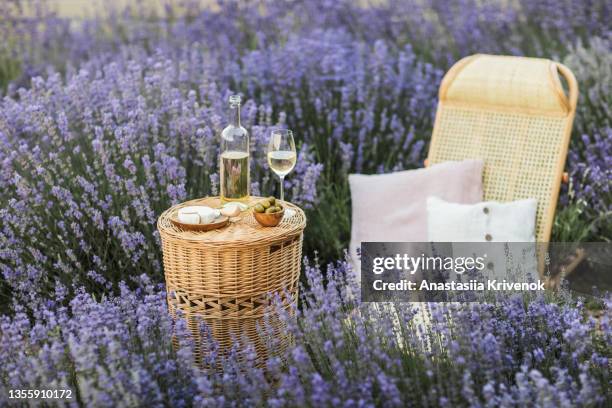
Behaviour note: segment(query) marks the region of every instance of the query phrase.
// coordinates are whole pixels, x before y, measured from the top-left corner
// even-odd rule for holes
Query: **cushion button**
[[[488,207],[484,207],[483,210],[484,214],[488,214],[489,212],[489,211]]]
[[[490,241],[492,240],[492,236],[490,234],[486,234],[485,237],[486,241]]]

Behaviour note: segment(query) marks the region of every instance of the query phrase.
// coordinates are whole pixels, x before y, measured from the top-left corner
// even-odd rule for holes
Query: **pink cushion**
[[[353,174],[349,175],[352,203],[352,223],[351,240],[349,252],[355,266],[359,267],[357,252],[362,242],[424,242],[428,241],[426,200],[430,196],[435,196],[449,202],[471,204],[482,201],[482,180],[483,160],[467,160],[459,162],[445,162],[426,168],[379,175],[369,175]]]

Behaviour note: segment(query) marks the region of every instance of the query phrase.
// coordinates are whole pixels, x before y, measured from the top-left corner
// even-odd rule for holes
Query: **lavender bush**
[[[176,65],[162,56],[144,56],[140,59],[128,57],[101,67],[86,64],[79,72],[69,73],[65,83],[57,73],[46,78],[34,77],[31,88],[19,90],[18,99],[5,98],[0,115],[0,161],[2,165],[0,180],[3,189],[1,238],[4,244],[0,253],[4,281],[14,295],[34,306],[58,279],[65,284],[80,282],[90,290],[102,291],[112,289],[113,284],[144,272],[161,278],[159,241],[155,227],[156,217],[171,204],[193,197],[216,193],[218,181],[216,137],[227,121],[223,107],[229,91],[222,93],[201,74],[197,76],[184,72],[187,63]],[[253,192],[270,191],[273,181],[264,169],[263,147],[267,145],[268,127],[273,124],[269,109],[264,105],[257,106],[251,99],[244,106],[243,122],[251,131],[254,162]],[[303,143],[299,155],[299,163],[292,178],[292,199],[306,208],[318,199],[315,187],[322,166],[313,162],[307,143]]]
[[[3,101],[0,115],[2,174],[0,181],[5,191],[2,236],[6,244],[1,254],[6,291],[35,303],[59,276],[64,283],[80,280],[89,290],[103,291],[129,276],[143,272],[160,277],[159,245],[155,230],[156,215],[173,202],[217,192],[217,136],[226,121],[224,106],[234,80],[220,81],[211,72],[224,78],[224,70],[233,70],[231,64],[221,63],[198,45],[185,46],[177,60],[170,60],[161,50],[151,55],[138,48],[126,48],[109,63],[94,60],[66,73],[65,80],[56,72],[45,78],[35,76],[29,89],[20,89]],[[249,99],[243,109],[243,121],[252,134],[254,194],[274,192],[274,183],[262,156],[270,126],[287,120],[301,139],[299,162],[288,183],[292,200],[308,209],[318,202],[317,183],[323,171],[327,187],[333,195],[335,182],[345,184],[348,170],[382,171],[418,165],[424,148],[425,128],[431,127],[435,90],[442,72],[418,61],[409,48],[393,57],[382,42],[370,50],[346,37],[331,44],[332,33],[321,33],[317,36],[291,39],[283,48],[249,52],[242,58],[243,68],[227,75],[240,81]],[[346,209],[348,202],[338,209],[329,206],[326,214],[312,211],[309,249],[325,248],[320,239],[332,240],[339,235],[333,228],[342,227],[343,240],[330,247],[333,253],[341,253],[347,239],[346,211],[343,223],[329,224],[324,219]],[[279,72],[271,70],[289,56],[293,62],[292,69]],[[270,96],[257,106],[252,98],[263,93],[263,85]],[[290,85],[304,81],[314,75],[308,86],[296,87]],[[410,117],[395,114],[410,105]],[[37,237],[24,248],[25,235]],[[283,108],[293,113],[288,120]],[[316,58],[324,53],[328,59]]]
[[[349,267],[338,261],[325,272],[306,263],[301,309],[286,321],[296,341],[289,355],[271,359],[264,370],[255,366],[249,345],[210,358],[224,366],[224,374],[202,371],[192,365],[193,343],[184,325],[170,321],[165,305],[156,217],[172,203],[218,192],[217,137],[227,120],[226,96],[239,91],[244,98],[242,118],[252,140],[252,192],[268,195],[277,188],[263,155],[270,127],[284,123],[296,131],[299,153],[295,171],[285,181],[289,198],[308,211],[305,252],[328,262],[342,258],[350,236],[350,195],[346,176],[352,172],[374,173],[421,167],[433,124],[438,86],[444,72],[457,58],[477,52],[540,56],[563,61],[577,76],[581,93],[568,164],[572,182],[562,190],[553,240],[608,240],[612,235],[610,181],[612,149],[609,2],[459,1],[385,1],[363,7],[352,1],[221,1],[217,11],[186,0],[180,12],[170,6],[157,14],[137,5],[76,22],[58,17],[44,1],[0,3],[0,93],[0,361],[1,388],[71,388],[77,405],[116,406],[322,406],[598,406],[610,401],[610,298],[598,320],[588,316],[579,300],[568,298],[500,298],[497,303],[431,308],[426,326],[416,316],[419,311],[407,305],[372,306],[360,304]],[[9,404],[5,394],[0,393],[0,405]]]
[[[97,300],[80,290],[67,307],[63,306],[64,288],[57,287],[56,298],[37,310],[35,324],[22,312],[0,318],[0,383],[3,388],[70,388],[74,394],[73,405],[118,406],[456,406],[520,407],[525,406],[601,406],[609,397],[612,302],[608,299],[602,316],[597,320],[585,316],[582,304],[567,297],[552,303],[541,298],[524,299],[520,297],[501,298],[495,303],[430,307],[428,326],[414,316],[419,312],[409,304],[386,305],[358,304],[358,287],[347,278],[348,264],[340,263],[323,273],[317,266],[305,266],[309,290],[302,296],[303,304],[296,317],[284,316],[296,342],[285,359],[272,358],[260,369],[251,360],[237,361],[253,352],[247,347],[224,356],[219,354],[210,358],[226,367],[224,372],[201,371],[192,364],[193,345],[181,319],[175,326],[167,314],[164,295],[145,279],[141,282],[143,289],[133,293],[123,286],[120,296]],[[172,333],[181,345],[176,351],[172,346]],[[0,404],[8,403],[6,396],[0,393]]]
[[[581,41],[572,47],[568,55],[564,58],[563,63],[569,67],[575,75],[580,88],[580,93],[575,122],[575,130],[577,134],[594,134],[603,129],[612,127],[612,114],[611,110],[612,102],[612,97],[608,91],[612,85],[612,54],[610,50],[612,46],[612,37],[592,37],[587,47]]]
[[[612,63],[612,55],[609,51],[611,44],[609,38],[595,38],[591,39],[589,48],[578,43],[564,61],[574,72],[580,87],[580,97],[578,103],[573,141],[568,158],[568,165],[571,178],[569,186],[563,186],[555,227],[553,231],[553,239],[563,241],[609,240],[612,229],[612,198],[610,186],[612,162],[612,137],[610,120],[612,101],[608,91],[612,85],[612,73],[610,67]]]
[[[596,133],[592,136],[582,135],[583,150],[575,149],[569,152],[568,162],[570,166],[570,185],[565,187],[561,199],[562,207],[557,214],[554,237],[561,241],[586,241],[593,238],[605,241],[609,240],[612,227],[612,192],[611,188],[612,172],[612,128],[606,128],[600,133]]]
[[[577,73],[583,90],[576,127],[578,134],[594,135],[605,130],[609,107],[608,89],[609,29],[610,5],[604,1],[594,1],[576,6],[576,2],[480,2],[470,1],[442,2],[400,1],[378,2],[362,8],[351,1],[330,2],[322,1],[271,2],[267,1],[223,2],[219,12],[185,0],[182,13],[171,7],[155,13],[143,6],[116,10],[109,4],[110,16],[96,16],[78,23],[59,18],[45,1],[38,1],[33,13],[24,18],[21,1],[4,6],[7,24],[3,26],[5,36],[11,39],[2,53],[7,79],[15,79],[8,88],[8,94],[18,99],[17,84],[29,85],[31,78],[52,69],[64,73],[77,72],[85,66],[125,65],[126,53],[132,54],[136,64],[148,69],[148,58],[166,59],[176,65],[185,90],[198,91],[204,82],[214,87],[220,95],[237,90],[264,107],[268,122],[287,121],[304,143],[303,154],[318,163],[321,176],[316,191],[314,168],[309,174],[306,188],[296,179],[301,193],[323,198],[320,211],[309,214],[311,235],[306,244],[309,251],[318,250],[325,260],[339,258],[348,241],[350,218],[350,198],[346,181],[346,172],[377,172],[421,166],[431,131],[438,84],[444,70],[459,57],[475,52],[525,54],[564,59]],[[572,149],[580,155],[584,147],[577,137]],[[587,234],[586,239],[602,238],[606,231]],[[575,240],[584,234],[555,234]],[[339,221],[325,224],[322,213]],[[210,101],[218,107],[217,113],[224,117],[219,101]],[[567,231],[578,230],[578,224],[565,225]],[[187,192],[207,193],[203,180],[202,188]],[[187,180],[192,180],[190,168],[186,169]],[[200,165],[195,159],[190,166]]]
[[[72,22],[58,17],[51,4],[43,0],[16,0],[2,4],[2,14],[9,23],[3,27],[6,38],[15,32],[19,35],[9,47],[11,57],[21,63],[28,74],[44,71],[47,62],[61,65],[77,62],[115,50],[123,44],[136,44],[150,50],[162,47],[169,52],[178,45],[199,42],[214,50],[223,50],[229,55],[284,42],[290,34],[304,35],[320,30],[336,30],[344,32],[363,43],[371,44],[380,40],[399,50],[408,43],[417,49],[420,56],[431,62],[450,65],[459,57],[478,52],[542,55],[562,54],[578,40],[589,42],[592,37],[609,35],[610,4],[602,0],[592,0],[579,3],[569,0],[553,2],[522,0],[510,3],[503,1],[480,2],[475,0],[433,1],[402,0],[354,2],[350,0],[328,1],[323,0],[280,2],[268,0],[220,1],[220,12],[192,0],[179,0],[177,8],[167,7],[160,12],[154,12],[139,2],[122,10],[116,9],[110,1],[104,5],[110,16],[95,16],[84,21]],[[24,9],[30,10],[26,18]]]

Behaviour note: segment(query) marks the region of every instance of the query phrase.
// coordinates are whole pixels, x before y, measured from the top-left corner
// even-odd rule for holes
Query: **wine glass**
[[[287,129],[274,129],[271,133],[267,156],[269,167],[280,177],[280,197],[281,201],[284,201],[284,179],[286,175],[292,171],[295,166],[297,158],[295,144],[292,131]]]

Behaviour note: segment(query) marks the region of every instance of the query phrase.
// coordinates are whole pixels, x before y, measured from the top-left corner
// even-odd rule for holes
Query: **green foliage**
[[[318,257],[324,260],[342,259],[346,249],[350,240],[351,220],[351,212],[350,193],[348,183],[325,185],[319,193],[321,196],[321,201],[314,209],[307,211],[308,222],[305,234],[304,248],[306,253],[310,255],[316,253]]]
[[[21,74],[21,63],[18,59],[11,57],[9,51],[0,48],[0,95],[6,92],[7,88],[10,83],[18,78]]]
[[[557,210],[551,238],[552,242],[577,242],[600,241],[608,241],[611,239],[602,234],[605,230],[604,225],[612,221],[612,212],[599,214],[593,218],[593,215],[589,213],[587,204],[581,200],[565,205],[560,205]]]

